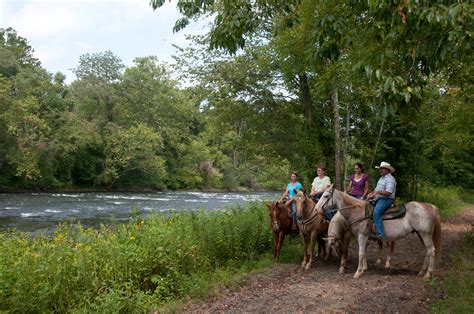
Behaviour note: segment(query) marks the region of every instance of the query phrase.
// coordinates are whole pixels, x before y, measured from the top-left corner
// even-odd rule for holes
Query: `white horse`
[[[348,251],[350,242],[353,235],[349,224],[341,214],[338,210],[331,220],[329,224],[328,231],[328,237],[323,239],[327,242],[328,248],[332,249],[337,255],[341,257],[340,264],[339,273],[345,273],[348,256]],[[391,257],[393,253],[394,246],[394,242],[388,240],[387,245],[387,257],[386,259],[385,268],[390,269],[391,267]],[[378,239],[379,255],[376,264],[382,263],[383,257],[383,242]]]
[[[413,201],[405,204],[406,209],[406,213],[404,217],[399,219],[384,221],[385,241],[394,241],[402,238],[415,231],[420,237],[426,248],[426,254],[422,268],[418,275],[420,276],[424,275],[424,279],[429,279],[434,270],[435,257],[440,256],[441,229],[441,225],[439,213],[437,207],[431,204],[418,202]],[[372,214],[372,206],[367,207],[367,202],[352,197],[342,192],[335,189],[332,185],[324,192],[316,206],[317,210],[321,212],[328,208],[337,209],[349,224],[352,232],[357,238],[359,245],[359,263],[354,278],[359,278],[367,270],[366,249],[367,241],[371,233],[371,229],[368,221]],[[366,208],[369,209],[366,214]]]

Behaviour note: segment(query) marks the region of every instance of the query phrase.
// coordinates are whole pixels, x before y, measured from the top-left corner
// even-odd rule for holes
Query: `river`
[[[244,207],[248,202],[276,200],[282,192],[266,192],[224,193],[177,191],[170,192],[134,193],[0,193],[0,230],[5,231],[11,229],[24,232],[39,233],[51,233],[59,223],[70,221],[80,222],[84,227],[96,227],[101,223],[107,223],[113,220],[119,222],[127,222],[135,213],[145,218],[151,213],[161,213],[165,214],[173,211],[192,210],[218,210],[237,205]]]

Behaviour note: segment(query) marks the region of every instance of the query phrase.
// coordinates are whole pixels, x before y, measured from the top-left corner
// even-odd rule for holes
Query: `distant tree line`
[[[127,67],[110,51],[82,55],[75,70],[76,80],[66,85],[63,73],[52,75],[42,68],[27,41],[10,28],[0,30],[0,188],[50,189],[75,187],[122,189],[282,189],[291,170],[299,170],[307,187],[315,175],[315,163],[325,163],[332,180],[342,187],[355,162],[363,162],[368,170],[384,159],[395,167],[401,195],[415,198],[419,185],[473,187],[473,131],[472,58],[469,29],[472,25],[473,10],[466,3],[425,4],[403,1],[399,3],[338,1],[334,3],[323,1],[196,1],[178,3],[184,18],[175,24],[182,29],[191,18],[210,12],[217,16],[209,35],[189,38],[193,45],[177,52],[175,66],[166,66],[153,56],[135,58],[133,66]]]

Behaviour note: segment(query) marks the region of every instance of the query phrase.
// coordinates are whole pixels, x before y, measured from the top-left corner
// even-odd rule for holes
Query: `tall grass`
[[[459,187],[437,187],[431,186],[427,184],[424,184],[419,188],[417,200],[424,202],[430,203],[435,205],[439,208],[440,212],[442,218],[450,217],[458,213],[470,203],[474,203],[474,199],[472,197],[472,191],[466,191]]]
[[[433,305],[432,310],[437,313],[474,313],[474,232],[471,231],[470,233],[466,234],[461,246],[451,258],[451,265],[450,270],[443,280],[442,291],[444,297]]]
[[[262,205],[255,204],[246,209],[237,208],[216,212],[199,212],[175,214],[167,218],[153,216],[146,220],[136,219],[125,225],[101,226],[100,230],[85,229],[78,225],[61,225],[52,237],[43,236],[33,237],[19,233],[1,233],[0,252],[0,311],[29,312],[145,312],[188,294],[198,293],[209,280],[223,275],[219,271],[230,267],[235,269],[258,261],[261,256],[269,256],[272,246],[271,232],[269,227],[267,211]],[[272,259],[265,258],[269,265]]]

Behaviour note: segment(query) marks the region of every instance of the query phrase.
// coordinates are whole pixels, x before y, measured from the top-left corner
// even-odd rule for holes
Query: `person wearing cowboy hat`
[[[378,168],[381,176],[378,181],[375,190],[368,195],[369,198],[375,198],[375,204],[373,212],[373,219],[374,223],[377,233],[376,237],[380,239],[385,237],[382,216],[385,211],[393,204],[395,198],[396,188],[396,181],[392,174],[395,170],[389,163],[385,162],[381,162],[380,166],[374,168]]]

